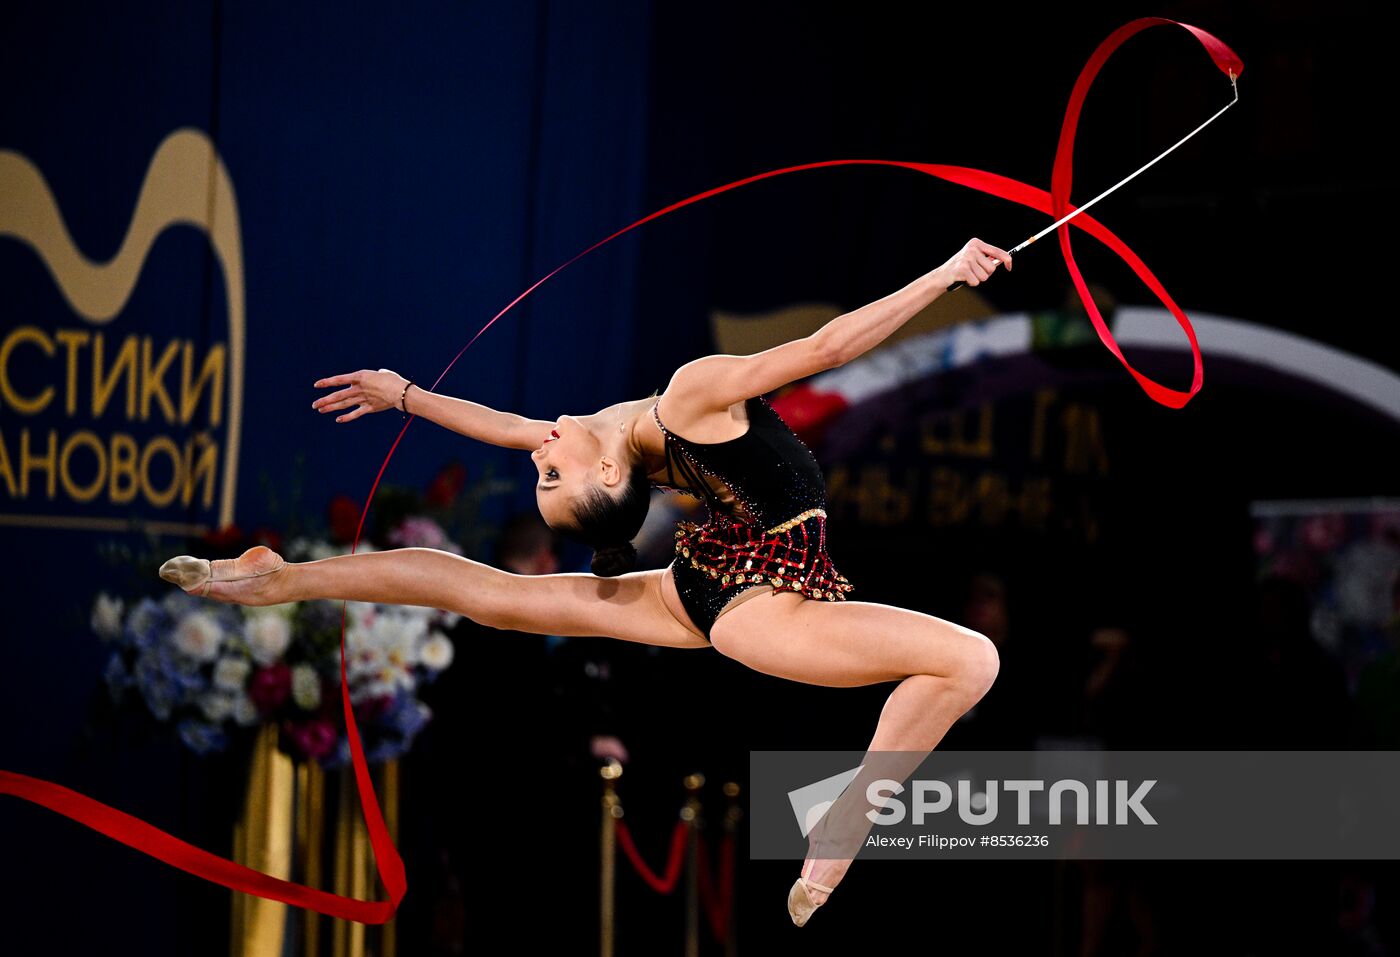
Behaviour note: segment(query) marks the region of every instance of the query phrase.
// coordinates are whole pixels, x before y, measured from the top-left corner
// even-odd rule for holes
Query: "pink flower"
[[[1255,554],[1259,556],[1266,555],[1272,551],[1274,546],[1274,541],[1271,532],[1266,528],[1261,527],[1256,530],[1253,542]]]
[[[299,723],[288,723],[283,729],[298,750],[310,760],[319,760],[334,751],[338,742],[338,734],[335,728],[330,722],[318,719]]]
[[[1345,537],[1346,529],[1345,515],[1334,513],[1311,516],[1302,521],[1301,538],[1307,547],[1316,551],[1329,552],[1338,547]]]
[[[401,547],[420,547],[440,549],[455,553],[461,553],[460,547],[449,540],[443,529],[436,522],[424,517],[408,517],[397,528],[390,532],[388,537],[390,544]]]
[[[250,679],[247,693],[262,714],[266,715],[274,711],[286,701],[291,692],[292,678],[290,667],[284,661],[278,661],[271,665],[260,669]]]

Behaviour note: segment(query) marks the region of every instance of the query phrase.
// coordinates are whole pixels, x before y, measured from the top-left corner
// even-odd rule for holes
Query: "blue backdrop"
[[[81,316],[40,254],[37,218],[0,195],[0,335],[13,339],[0,406],[0,434],[16,484],[0,484],[0,533],[8,560],[0,705],[0,767],[61,782],[197,841],[206,791],[191,790],[189,756],[162,740],[117,756],[85,749],[80,734],[88,697],[100,684],[105,651],[87,626],[93,593],[120,584],[96,553],[101,541],[142,541],[113,529],[123,519],[206,526],[219,517],[225,455],[237,452],[235,521],[249,529],[268,519],[268,490],[285,497],[297,453],[304,453],[309,508],[343,492],[362,502],[402,420],[394,412],[340,425],[310,409],[317,377],[387,366],[427,386],[477,330],[531,283],[575,253],[640,216],[647,115],[648,7],[644,4],[420,4],[416,6],[148,3],[72,11],[41,3],[7,7],[0,38],[0,145],[13,169],[33,169],[43,178],[77,251],[96,265],[117,258],[151,162],[168,135],[184,128],[208,138],[232,185],[242,272],[235,290],[209,235],[230,222],[212,203],[202,224],[175,223],[153,237],[127,299],[109,320]],[[140,927],[141,953],[175,953],[184,921],[227,921],[227,892],[197,882],[35,806],[7,800],[0,815],[1,913],[24,940],[76,954]],[[454,367],[441,389],[540,419],[601,408],[625,395],[635,324],[635,242],[628,236],[561,274],[490,329]],[[473,477],[489,467],[523,481],[515,505],[533,505],[533,467],[524,455],[484,446],[418,420],[396,454],[384,481],[422,487],[446,459],[462,459]],[[179,408],[180,350],[188,346],[196,366],[221,345],[223,375],[232,376],[231,300],[246,299],[240,442],[227,448],[231,389],[216,423],[209,393],[187,421]],[[155,501],[174,478],[170,455],[202,427],[220,447],[211,504]],[[124,377],[99,412],[90,364],[97,334],[105,337],[104,373],[112,376],[118,346],[132,338],[133,409],[127,409]],[[131,501],[115,500],[120,435],[150,466]],[[151,382],[166,344],[179,340],[164,380],[178,414],[169,422]],[[109,272],[76,270],[74,284],[119,285]],[[81,916],[57,899],[67,889],[84,894]],[[24,405],[54,388],[42,409]],[[51,431],[55,459],[43,465]],[[183,188],[207,189],[196,174]]]

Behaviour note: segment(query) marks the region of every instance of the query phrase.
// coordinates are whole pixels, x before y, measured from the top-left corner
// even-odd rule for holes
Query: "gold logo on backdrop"
[[[115,255],[104,264],[87,259],[75,245],[46,180],[27,157],[0,149],[0,236],[11,236],[34,249],[82,325],[56,329],[8,321],[0,334],[0,494],[20,508],[51,502],[85,514],[5,513],[0,506],[0,524],[119,530],[131,527],[129,519],[100,516],[104,505],[116,514],[188,512],[216,508],[220,526],[233,522],[244,374],[245,308],[241,234],[234,188],[212,142],[201,130],[183,129],[171,133],[158,147],[147,170],[126,235]],[[191,225],[205,233],[222,270],[227,304],[227,340],[201,345],[188,338],[161,339],[111,325],[130,298],[155,239],[173,225]],[[156,532],[201,533],[207,526],[151,518],[140,523]],[[25,391],[16,370],[34,363],[47,385]],[[23,420],[42,415],[63,424],[53,427]],[[145,434],[138,438],[121,427],[140,423]]]

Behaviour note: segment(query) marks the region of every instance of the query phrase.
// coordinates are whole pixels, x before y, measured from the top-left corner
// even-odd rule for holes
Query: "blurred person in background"
[[[1084,746],[1112,750],[1150,747],[1148,720],[1158,709],[1153,693],[1154,685],[1140,638],[1117,622],[1091,628],[1088,639],[1088,670],[1083,682],[1080,732]],[[1161,862],[1087,859],[1073,862],[1082,880],[1082,920],[1079,954],[1084,957],[1126,953],[1145,956],[1163,952],[1162,926],[1158,886],[1151,879],[1161,873]]]
[[[1249,746],[1259,748],[1298,749],[1329,749],[1346,747],[1353,728],[1352,707],[1342,666],[1316,642],[1311,631],[1312,608],[1305,587],[1280,576],[1271,576],[1256,584],[1252,633],[1246,636],[1250,667],[1248,678],[1238,690],[1243,710],[1243,721]]]
[[[1391,591],[1391,609],[1385,628],[1389,648],[1363,669],[1358,679],[1357,699],[1359,747],[1391,750],[1400,749],[1400,578],[1396,578]]]
[[[981,572],[971,576],[959,619],[968,627],[986,635],[996,648],[1001,664],[998,680],[986,694],[954,724],[945,740],[945,748],[965,750],[982,749],[1012,750],[1032,748],[1035,738],[1039,696],[1043,694],[1042,683],[1033,679],[1040,673],[1032,660],[1032,650],[1024,637],[1013,638],[1012,620],[1007,582],[998,574]]]

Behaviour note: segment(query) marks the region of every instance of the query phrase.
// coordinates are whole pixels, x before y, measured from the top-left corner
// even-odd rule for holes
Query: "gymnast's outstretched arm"
[[[998,264],[1011,268],[1010,253],[974,238],[948,261],[894,293],[831,320],[812,334],[751,355],[710,355],[691,361],[677,370],[666,393],[696,408],[723,410],[750,397],[766,394],[787,384],[847,363],[873,349],[958,281],[974,287],[988,278]]]
[[[353,411],[336,417],[336,422],[350,422],[365,414],[392,408],[399,408],[461,434],[496,446],[526,450],[537,449],[548,436],[555,422],[529,419],[514,413],[501,412],[471,401],[431,392],[387,369],[365,370],[319,379],[315,384],[317,388],[342,386],[338,391],[321,396],[312,403],[312,408],[324,413],[355,406]]]

